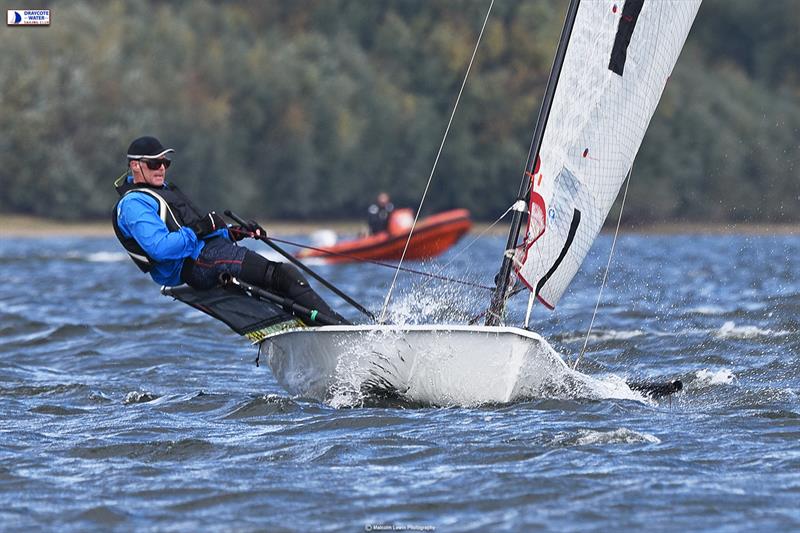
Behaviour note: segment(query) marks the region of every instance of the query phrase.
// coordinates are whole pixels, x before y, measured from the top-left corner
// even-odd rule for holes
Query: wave
[[[69,456],[85,459],[100,460],[117,458],[150,461],[165,461],[172,462],[177,461],[196,460],[201,456],[209,456],[218,452],[217,447],[207,440],[194,438],[184,438],[186,439],[145,442],[122,442],[110,444],[96,444],[99,440],[91,441],[90,445],[73,448],[69,452]]]
[[[607,341],[626,340],[639,337],[645,335],[645,332],[641,330],[615,330],[593,330],[589,335],[589,340],[594,341]],[[583,334],[565,337],[562,341],[568,343],[582,341],[586,340],[586,335]]]
[[[128,257],[127,254],[120,252],[94,252],[96,253],[91,253],[86,256],[85,259],[90,262],[104,263],[119,262],[125,261]]]
[[[92,252],[71,251],[63,252],[48,250],[35,252],[24,255],[10,255],[0,256],[0,265],[11,264],[22,262],[28,264],[32,262],[54,262],[58,261],[75,262],[108,263],[113,262],[123,262],[128,260],[128,255],[123,252],[112,252],[108,251]]]
[[[638,432],[622,427],[617,429],[608,431],[582,430],[575,433],[557,433],[553,439],[552,444],[559,446],[583,446],[616,444],[636,444],[641,443],[654,444],[658,444],[662,441],[652,434]]]
[[[156,400],[159,396],[153,393],[145,391],[132,391],[127,393],[122,403],[127,405],[131,404],[146,403]]]
[[[730,369],[723,369],[725,368],[714,371],[703,369],[695,372],[695,377],[696,379],[694,383],[702,386],[731,384],[736,378]]]
[[[255,419],[293,412],[299,411],[299,407],[296,402],[290,399],[273,394],[269,394],[250,399],[237,405],[222,418],[227,419],[235,420],[244,419]]]
[[[726,339],[751,339],[759,337],[780,337],[792,334],[792,332],[784,330],[777,330],[765,329],[754,326],[738,326],[732,321],[726,321],[718,330],[714,331],[713,336],[717,338]]]
[[[8,387],[4,387],[0,386],[0,396],[6,396],[22,398],[44,395],[70,395],[78,393],[83,393],[88,390],[88,386],[80,383],[68,383],[66,384],[50,384],[28,385],[20,385]]]
[[[692,313],[704,315],[719,315],[723,314],[727,312],[727,310],[720,306],[708,305],[702,305],[687,310],[688,313]]]

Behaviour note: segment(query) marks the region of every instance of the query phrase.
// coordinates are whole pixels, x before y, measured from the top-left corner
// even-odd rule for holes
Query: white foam
[[[658,444],[662,441],[655,436],[647,433],[641,433],[623,427],[609,431],[581,430],[574,434],[558,433],[553,440],[554,444],[561,445],[584,446],[611,444],[634,444],[641,443]]]
[[[645,335],[645,332],[641,330],[619,331],[615,330],[593,330],[589,336],[589,340],[596,341],[627,340]],[[573,342],[582,341],[587,337],[582,334],[579,336],[575,336],[564,339],[564,342]]]
[[[735,375],[728,369],[720,369],[715,371],[711,371],[706,369],[703,369],[696,372],[695,376],[701,384],[707,385],[730,384],[736,379]]]
[[[750,339],[765,336],[786,336],[792,332],[780,330],[763,329],[756,326],[738,326],[732,321],[726,321],[719,329],[713,333],[714,337],[725,339]]]
[[[705,315],[717,315],[722,314],[727,311],[720,306],[707,305],[703,306],[699,306],[688,310],[688,312],[700,314]]]
[[[310,238],[312,246],[320,248],[331,247],[335,245],[338,239],[336,232],[330,229],[321,229],[311,233]]]
[[[632,400],[647,403],[654,403],[640,393],[631,389],[624,379],[614,374],[609,374],[598,376],[590,376],[576,371],[572,371],[585,383],[585,388],[576,390],[576,394],[575,399],[582,399],[587,398],[601,400],[611,399],[626,400]]]
[[[97,252],[86,255],[86,260],[90,262],[106,263],[115,262],[119,262],[124,261],[128,258],[127,254],[119,252]]]
[[[146,403],[158,399],[158,396],[150,392],[144,391],[132,391],[127,393],[123,401],[124,404],[131,404]]]

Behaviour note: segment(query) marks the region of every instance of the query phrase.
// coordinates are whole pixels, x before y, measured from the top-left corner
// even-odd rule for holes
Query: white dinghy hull
[[[269,364],[276,379],[290,394],[322,401],[341,395],[386,392],[409,401],[435,405],[472,405],[490,403],[504,403],[540,396],[568,383],[575,374],[541,336],[535,333],[512,327],[460,326],[336,326],[291,330],[270,336],[264,341]]]

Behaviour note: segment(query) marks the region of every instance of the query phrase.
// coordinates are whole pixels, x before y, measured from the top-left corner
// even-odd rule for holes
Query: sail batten
[[[531,176],[531,210],[525,240],[517,253],[518,276],[549,307],[554,307],[577,272],[604,222],[631,166],[700,5],[700,0],[629,0],[625,1],[585,0],[579,7],[539,152],[538,171]],[[580,212],[580,224],[574,225],[574,212]]]

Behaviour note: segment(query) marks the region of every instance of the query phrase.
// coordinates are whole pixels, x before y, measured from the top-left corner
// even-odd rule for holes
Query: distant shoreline
[[[68,222],[21,215],[0,215],[0,238],[41,238],[57,236],[82,237],[113,237],[113,232],[110,222],[93,221],[87,222]],[[663,222],[665,223],[637,224],[621,227],[621,233],[635,233],[661,235],[692,234],[800,235],[800,224],[727,223]],[[261,224],[273,235],[309,234],[317,230],[330,229],[338,233],[354,235],[366,229],[366,224],[359,221],[265,221]],[[473,234],[487,233],[493,235],[505,235],[508,230],[507,224],[498,224],[492,227],[490,223],[476,222],[471,230]],[[603,231],[614,231],[607,228]]]

